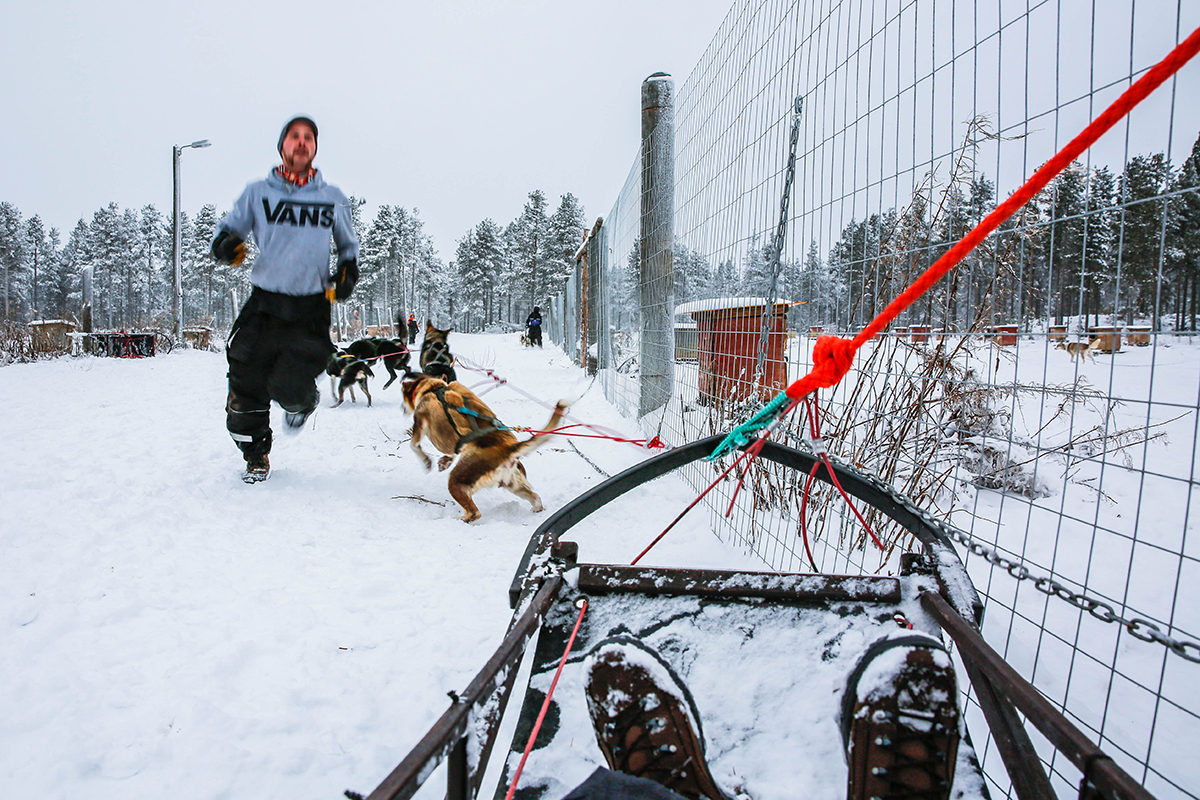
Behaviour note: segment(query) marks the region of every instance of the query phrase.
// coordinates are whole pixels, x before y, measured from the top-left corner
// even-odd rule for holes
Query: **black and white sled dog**
[[[421,373],[432,377],[443,378],[447,383],[457,381],[457,376],[453,367],[455,359],[450,351],[447,340],[452,328],[438,329],[433,326],[431,321],[427,320],[425,335],[421,346],[419,362]]]
[[[390,377],[382,388],[387,389],[399,376],[397,369],[406,374],[411,357],[411,353],[403,339],[394,339],[375,337],[371,337],[355,341],[347,347],[346,351],[363,360],[369,365],[381,360],[388,371]]]
[[[345,350],[342,350],[330,357],[326,370],[331,378],[331,391],[337,398],[331,407],[340,406],[344,400],[344,394],[349,389],[352,402],[356,402],[354,387],[356,383],[367,398],[369,408],[372,402],[367,383],[367,379],[374,376],[368,362]]]

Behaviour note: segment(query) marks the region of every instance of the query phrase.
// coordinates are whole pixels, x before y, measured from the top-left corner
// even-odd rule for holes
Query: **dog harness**
[[[448,422],[454,430],[458,431],[457,425],[451,415],[452,410],[464,416],[471,427],[471,431],[460,436],[455,446],[455,454],[458,454],[462,447],[469,442],[474,441],[492,433],[509,429],[495,417],[487,416],[463,406],[453,406],[445,399],[446,386],[439,386],[433,390],[435,395],[440,402]],[[487,424],[480,426],[480,420]]]
[[[453,367],[454,359],[446,343],[440,340],[436,340],[426,345],[423,342],[421,358],[421,365],[422,369],[432,364],[438,364],[443,365],[449,368]],[[429,357],[425,358],[428,352]]]

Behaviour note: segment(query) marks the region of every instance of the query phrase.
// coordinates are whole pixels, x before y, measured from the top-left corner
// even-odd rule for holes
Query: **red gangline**
[[[665,530],[661,533],[631,561],[631,566],[636,565],[645,554],[651,549],[693,508],[714,488],[719,484],[722,479],[739,463],[749,455],[749,450],[746,450],[736,459],[694,500],[670,523]]]
[[[535,742],[546,714],[558,681],[573,645],[588,604],[586,599],[582,599],[579,615],[568,641],[563,655],[542,706],[506,796],[505,800],[511,800],[514,794],[525,764]]]
[[[625,438],[617,431],[601,426],[583,422],[565,413],[562,417],[570,421],[575,425],[563,427],[584,427],[594,431],[598,434],[586,438],[602,438],[624,443],[630,443],[642,449],[664,448],[665,444],[656,436],[648,441],[644,439],[631,439]],[[508,386],[515,391],[529,399],[549,409],[554,407],[501,377],[492,369],[479,366],[472,366],[469,361],[460,356],[456,358],[456,363],[468,370],[482,373],[498,384]],[[559,429],[555,431],[536,431],[530,428],[522,428],[523,431],[530,432],[534,435],[543,435],[549,433],[556,433]],[[582,437],[584,434],[568,434]]]
[[[821,445],[818,450],[819,462],[824,464],[830,477],[831,481],[865,529],[875,545],[881,551],[885,550],[882,542],[855,506],[848,494],[841,485],[821,439],[819,420],[819,408],[815,396],[805,398],[806,406],[809,412],[810,428],[810,433],[815,443],[820,441]],[[811,478],[815,477],[818,465],[814,465],[809,481],[806,485],[806,493],[811,483]],[[805,543],[807,549],[807,534],[805,533]]]
[[[630,443],[644,449],[657,449],[666,447],[656,436],[650,440],[642,439],[631,439],[608,435],[580,433],[576,432],[564,433],[568,429],[578,427],[591,427],[581,423],[577,423],[550,430],[543,430],[521,427],[510,427],[514,431],[529,433],[533,436],[546,435],[553,435],[572,436],[580,438],[593,438],[610,440],[622,443]]]

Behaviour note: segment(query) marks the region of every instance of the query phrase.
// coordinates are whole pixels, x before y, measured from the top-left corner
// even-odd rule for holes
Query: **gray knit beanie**
[[[292,118],[284,125],[279,136],[277,149],[282,156],[282,146],[285,138],[291,126],[298,122],[302,122],[308,125],[312,128],[314,137],[314,144],[316,143],[318,132],[316,123],[310,118],[306,116],[300,115]]]

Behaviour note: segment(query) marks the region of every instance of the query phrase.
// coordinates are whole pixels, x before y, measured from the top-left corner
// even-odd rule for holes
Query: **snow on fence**
[[[1137,108],[860,353],[843,384],[820,395],[822,433],[832,455],[890,482],[920,506],[968,534],[960,552],[987,606],[983,634],[1006,659],[1158,798],[1200,797],[1200,769],[1188,749],[1200,736],[1200,550],[1193,517],[1200,424],[1200,345],[1195,335],[1200,292],[1200,139],[1200,64],[1190,64]],[[672,445],[730,429],[761,405],[745,360],[677,353],[661,310],[704,298],[768,297],[792,303],[784,348],[789,381],[808,373],[817,334],[852,335],[1141,75],[1200,24],[1197,4],[1096,0],[937,2],[902,0],[737,0],[691,75],[671,92],[672,153],[648,130],[616,204],[589,234],[566,292],[552,303],[551,337],[598,378],[611,402]],[[706,501],[715,531],[781,570],[811,570],[799,530],[806,487],[767,465],[754,465],[729,517],[734,481]],[[817,568],[825,572],[888,573],[912,542],[884,527],[887,552],[877,553],[839,497],[815,489],[806,501],[807,527]],[[773,259],[797,97],[803,101],[782,251]],[[700,370],[737,362],[747,389],[713,399]],[[1033,733],[1059,794],[1074,795],[1081,775]],[[673,174],[671,233],[662,230],[662,194],[648,200],[647,178],[666,174],[654,158],[669,158]],[[993,741],[975,741],[994,795],[1013,795]],[[800,413],[775,438],[810,448]],[[967,700],[972,731],[986,731],[973,697]],[[689,473],[698,490],[713,479],[711,467]],[[761,338],[754,330],[737,350],[754,350]],[[691,336],[691,318],[674,319]]]

